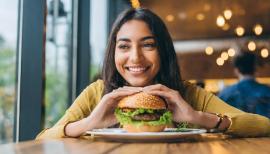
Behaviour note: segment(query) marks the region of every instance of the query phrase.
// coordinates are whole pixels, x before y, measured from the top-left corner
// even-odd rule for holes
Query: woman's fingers
[[[128,91],[141,92],[142,91],[142,87],[130,87],[124,86],[126,87],[121,87],[117,89],[114,89],[113,92],[120,91]]]
[[[90,113],[89,119],[91,119],[91,121],[96,121],[96,126],[97,124],[99,129],[101,126],[101,128],[110,126],[116,123],[117,123],[116,116],[115,118],[114,112],[120,99],[121,99],[124,97],[137,93],[141,91],[141,88],[122,87],[116,89],[109,93],[103,96],[100,103],[97,104],[97,105],[91,114]]]
[[[156,90],[151,90],[147,91],[143,91],[149,94],[159,96],[165,98],[165,99],[169,99],[170,98],[170,94],[162,91]]]
[[[175,109],[175,105],[174,105],[170,103],[168,103],[168,108],[171,112],[172,111]]]
[[[168,103],[173,103],[174,105],[179,104],[176,102],[180,102],[182,101],[182,97],[178,91],[174,90],[160,84],[156,84],[158,85],[152,85],[144,88],[143,91],[150,94],[155,95],[162,97],[167,100]]]
[[[106,95],[106,100],[108,100],[106,104],[112,105],[116,105],[120,99],[122,99],[124,97],[135,94],[141,91],[140,89],[142,88],[137,88],[125,87],[121,87],[117,89],[115,89],[111,92]]]
[[[164,91],[171,90],[169,88],[161,84],[157,84],[153,85],[147,86],[142,89],[144,91],[157,90]]]
[[[114,90],[114,91],[110,93],[110,98],[117,100],[118,100],[126,96],[128,96],[139,92],[135,90],[118,89],[116,90]]]
[[[128,86],[124,86],[123,89],[132,90],[138,91],[138,92],[142,91],[143,87],[134,87]]]
[[[156,90],[168,90],[170,89],[165,86],[161,84],[156,84],[154,85],[147,86],[145,87],[137,87],[127,86],[121,87],[117,89],[113,90],[113,92],[119,90],[127,90],[139,92],[143,91]]]
[[[154,95],[157,95],[170,100],[173,96],[171,95],[174,95],[174,90],[171,89],[165,86],[160,84],[155,84],[157,85],[151,85],[144,88],[143,89],[144,92]]]

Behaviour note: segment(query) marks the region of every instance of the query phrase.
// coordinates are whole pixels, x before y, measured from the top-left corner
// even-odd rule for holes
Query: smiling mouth
[[[136,73],[137,74],[142,73],[146,71],[150,68],[150,66],[146,67],[138,67],[129,66],[125,67],[125,69],[132,73]]]

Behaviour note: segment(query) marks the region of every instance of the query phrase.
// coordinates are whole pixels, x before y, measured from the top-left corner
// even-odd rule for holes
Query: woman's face
[[[152,83],[154,78],[157,74],[160,68],[160,60],[156,45],[156,42],[153,35],[145,22],[138,20],[131,20],[122,25],[122,26],[117,34],[116,40],[115,57],[115,62],[117,70],[126,81],[132,86],[141,86],[141,87],[149,85]]]

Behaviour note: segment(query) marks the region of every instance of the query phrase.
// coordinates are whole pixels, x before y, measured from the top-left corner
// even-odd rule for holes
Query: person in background
[[[268,118],[256,114],[252,114],[241,111],[227,104],[214,95],[195,85],[182,80],[172,39],[162,19],[148,9],[141,8],[137,9],[129,9],[120,14],[114,23],[110,34],[102,71],[102,80],[98,80],[90,85],[81,93],[59,121],[53,127],[43,130],[37,137],[37,139],[60,138],[67,137],[79,137],[84,135],[86,131],[101,128],[108,128],[118,123],[116,118],[114,112],[120,100],[127,96],[142,92],[164,98],[168,104],[168,108],[172,113],[172,121],[178,123],[186,123],[191,124],[193,129],[197,127],[209,129],[213,128],[228,134],[243,136],[266,136],[270,135],[270,122]]]
[[[252,53],[248,52],[241,52],[240,54],[236,56],[233,60],[234,71],[239,80],[239,82],[235,84],[224,89],[224,90],[220,92],[218,96],[224,101],[233,106],[237,108],[247,112],[259,114],[267,117],[270,118],[270,87],[267,86],[259,83],[255,80],[256,64],[256,55]]]

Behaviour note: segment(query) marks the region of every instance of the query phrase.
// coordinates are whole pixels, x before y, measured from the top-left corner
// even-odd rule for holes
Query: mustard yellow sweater
[[[255,114],[246,113],[231,106],[227,104],[214,95],[192,84],[185,82],[185,95],[184,97],[189,104],[196,110],[199,111],[215,113],[220,113],[229,116],[232,120],[232,122],[226,133],[243,136],[266,136],[270,135],[270,120],[266,117]],[[104,88],[103,80],[98,80],[90,85],[79,95],[75,101],[71,106],[65,113],[63,117],[52,127],[44,130],[38,134],[37,139],[56,138],[61,138],[66,137],[64,132],[64,128],[68,123],[80,120],[81,119],[87,117],[99,102],[101,99]]]

